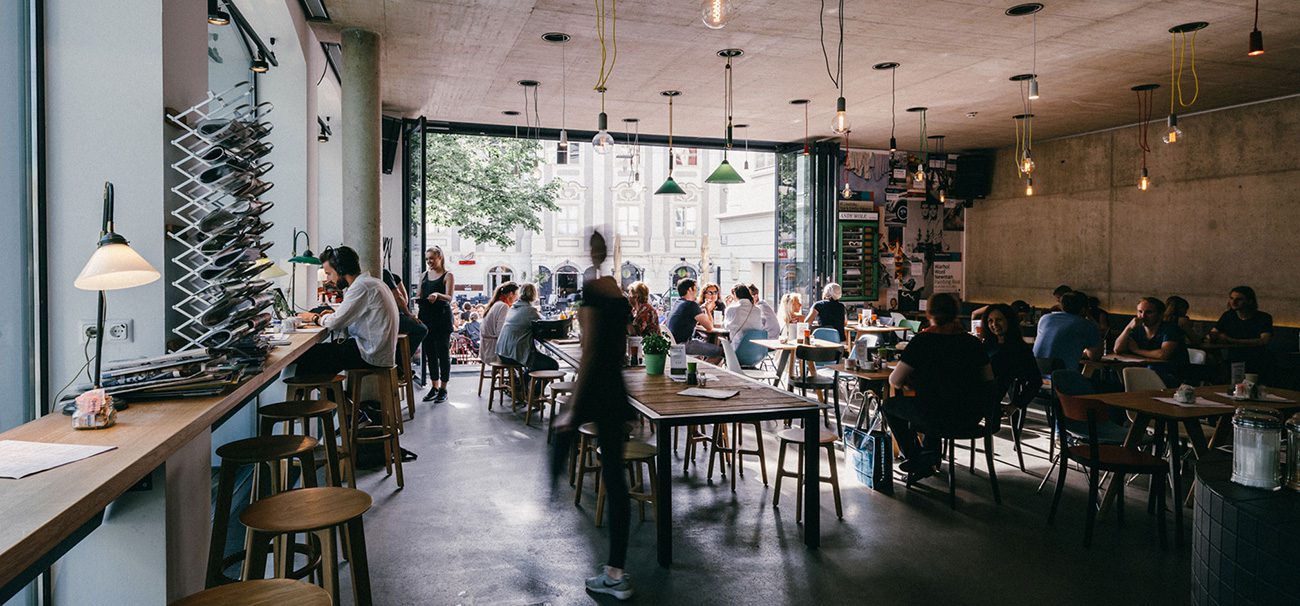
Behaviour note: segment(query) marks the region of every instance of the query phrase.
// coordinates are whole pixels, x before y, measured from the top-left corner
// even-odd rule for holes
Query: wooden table
[[[780,352],[777,368],[777,379],[779,384],[782,373],[786,375],[793,381],[793,363],[789,363],[792,352],[802,344],[795,341],[782,342],[778,339],[755,339],[750,342],[763,346],[770,350]],[[846,344],[812,338],[807,346],[846,349]]]
[[[730,338],[730,331],[724,328],[716,327],[707,331],[702,331],[706,338],[707,342],[715,344],[718,344],[720,338]]]
[[[658,563],[666,568],[672,561],[672,432],[674,427],[681,426],[802,418],[805,438],[804,478],[818,478],[820,473],[820,457],[819,453],[820,423],[819,414],[824,405],[713,365],[700,361],[699,368],[708,370],[712,378],[708,382],[707,388],[739,390],[739,394],[725,401],[677,395],[688,386],[665,375],[649,376],[643,368],[625,369],[624,379],[632,405],[655,424],[657,439],[657,487],[655,509]],[[820,487],[817,481],[804,482],[804,544],[815,550],[820,545]],[[577,343],[538,341],[539,345],[558,358],[578,367],[582,348]]]
[[[114,450],[17,480],[0,479],[0,563],[0,604],[6,601],[103,523],[104,509],[202,433],[209,430],[278,378],[280,371],[324,337],[327,331],[289,334],[291,344],[273,349],[260,373],[222,396],[140,402],[118,413],[116,426],[102,430],[73,430],[71,417],[55,412],[0,434],[0,440],[116,446]],[[206,554],[206,545],[196,543],[197,537],[187,537],[193,548]]]
[[[1136,367],[1144,367],[1153,364],[1161,363],[1166,361],[1145,358],[1140,356],[1115,354],[1107,354],[1096,360],[1081,358],[1080,362],[1082,374],[1091,377],[1096,371],[1121,373],[1123,368]]]
[[[1152,423],[1164,429],[1170,455],[1170,474],[1174,485],[1175,509],[1176,540],[1181,542],[1182,514],[1182,494],[1180,426],[1184,429],[1194,452],[1200,459],[1213,447],[1222,443],[1231,436],[1231,417],[1237,406],[1249,405],[1286,411],[1300,409],[1300,392],[1268,387],[1267,392],[1293,401],[1289,403],[1261,401],[1236,401],[1220,394],[1230,391],[1229,385],[1198,387],[1195,395],[1232,407],[1187,407],[1157,400],[1156,397],[1173,397],[1174,390],[1123,392],[1091,395],[1087,397],[1134,413],[1134,419],[1124,443],[1125,447],[1136,446]],[[1207,440],[1201,427],[1202,419],[1218,419],[1213,441]],[[1105,503],[1111,502],[1121,478],[1117,474],[1108,486]]]

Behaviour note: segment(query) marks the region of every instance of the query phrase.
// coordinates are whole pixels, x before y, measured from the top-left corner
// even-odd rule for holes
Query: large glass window
[[[557,214],[555,227],[557,235],[571,236],[579,234],[579,209],[577,205],[568,204],[561,205]]]
[[[674,231],[677,236],[691,236],[695,235],[697,231],[698,215],[698,208],[693,206],[679,206],[674,209]]]
[[[625,205],[616,207],[616,228],[619,235],[625,237],[638,236],[640,233],[640,218],[641,208],[636,206]]]
[[[0,333],[0,383],[0,432],[33,419],[36,413],[38,372],[36,328],[41,319],[36,317],[36,285],[39,272],[35,233],[34,146],[35,137],[33,113],[36,102],[34,91],[34,56],[31,44],[30,2],[0,2],[0,102],[0,173],[0,241],[0,255],[14,271],[0,295]]]

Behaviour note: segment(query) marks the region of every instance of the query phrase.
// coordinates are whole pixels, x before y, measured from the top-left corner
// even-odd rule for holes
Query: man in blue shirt
[[[1166,385],[1173,387],[1181,383],[1188,358],[1183,330],[1176,323],[1163,321],[1165,303],[1156,297],[1144,297],[1139,301],[1134,320],[1129,323],[1116,340],[1115,352],[1139,356],[1152,360],[1151,368],[1159,374]]]
[[[675,342],[684,345],[686,354],[720,360],[724,355],[721,346],[694,338],[694,333],[697,325],[703,326],[705,330],[713,330],[712,318],[696,303],[697,289],[696,282],[692,279],[683,279],[677,283],[677,289],[681,297],[667,319],[667,326]]]
[[[1086,302],[1086,296],[1077,292],[1069,292],[1061,297],[1062,311],[1056,311],[1045,315],[1039,320],[1033,351],[1035,357],[1059,361],[1063,369],[1078,370],[1080,358],[1084,356],[1092,360],[1098,360],[1102,356],[1103,345],[1097,326],[1082,317]]]

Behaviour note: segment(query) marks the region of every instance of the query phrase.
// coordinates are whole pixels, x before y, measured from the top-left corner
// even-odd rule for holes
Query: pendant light
[[[884,62],[873,65],[873,69],[878,70],[889,70],[891,75],[891,134],[889,142],[889,150],[892,154],[897,151],[897,141],[895,136],[896,118],[896,71],[900,64],[896,62]]]
[[[606,8],[606,0],[597,0],[597,35],[600,45],[601,64],[597,82],[594,88],[601,96],[601,111],[598,116],[598,131],[592,140],[593,150],[597,153],[603,155],[608,153],[613,147],[615,141],[608,131],[608,119],[605,109],[605,94],[607,90],[606,85],[617,57],[616,27],[616,0],[609,0],[610,6]],[[606,16],[609,12],[609,38],[613,53],[607,53],[606,36]]]
[[[521,86],[524,92],[525,138],[534,138],[538,136],[540,132],[540,119],[536,110],[538,90],[540,86],[540,82],[535,80],[520,80],[516,83]],[[532,101],[529,100],[529,91],[532,90]],[[530,117],[530,112],[529,108],[530,104],[534,107]]]
[[[260,74],[265,73],[269,71],[269,64],[263,52],[259,50],[256,58],[250,62],[250,71]]]
[[[1139,146],[1142,151],[1142,159],[1140,177],[1138,181],[1138,189],[1145,192],[1150,188],[1150,181],[1147,166],[1147,156],[1151,151],[1148,137],[1149,125],[1152,115],[1152,107],[1153,91],[1158,88],[1159,84],[1145,84],[1132,87],[1131,90],[1136,93],[1138,104],[1138,140]]]
[[[709,29],[722,29],[733,17],[735,13],[735,8],[733,0],[702,0],[701,5],[702,21]]]
[[[1039,86],[1036,77],[1036,48],[1037,44],[1036,23],[1036,15],[1045,7],[1040,3],[1024,3],[1006,9],[1005,14],[1012,17],[1031,16],[1032,22],[1032,56],[1031,60],[1032,70],[1031,77],[1028,84],[1028,99],[1038,100],[1039,96]]]
[[[1033,181],[1031,173],[1024,170],[1026,166],[1025,157],[1025,151],[1029,146],[1031,135],[1031,127],[1033,114],[1026,113],[1013,116],[1015,123],[1016,144],[1013,158],[1017,159],[1015,163],[1018,175],[1027,177],[1026,196],[1033,196]],[[1032,170],[1032,158],[1028,164]]]
[[[748,145],[749,141],[748,130],[749,124],[735,124],[733,128],[738,130],[742,130],[746,133],[744,138],[745,142],[745,157],[742,168],[745,170],[749,170],[749,149]]]
[[[625,125],[625,136],[626,144],[630,149],[630,153],[617,155],[616,158],[624,159],[628,159],[628,169],[633,175],[633,182],[639,182],[640,153],[639,140],[639,118],[623,118],[622,121]]]
[[[655,191],[655,195],[685,195],[686,192],[679,186],[673,178],[672,174],[675,161],[673,154],[673,99],[681,94],[678,90],[666,90],[659,93],[663,96],[667,97],[669,102],[668,145],[668,175],[664,183]]]
[[[929,147],[936,155],[942,159],[943,167],[939,172],[935,174],[935,181],[938,191],[938,198],[941,204],[946,201],[946,189],[945,182],[946,178],[947,159],[944,142],[946,137],[943,135],[928,135],[926,138],[934,143]]]
[[[913,174],[914,180],[924,185],[927,182],[926,165],[928,163],[927,150],[926,119],[927,107],[913,107],[906,110],[906,111],[919,114],[919,142],[918,163],[916,172]]]
[[[565,43],[571,39],[570,35],[560,32],[548,32],[541,37],[546,41],[555,44],[560,45],[562,54],[561,66],[562,82],[561,88],[562,104],[562,112],[561,127],[558,144],[558,149],[567,151],[569,147],[569,141],[566,128],[567,120],[567,47]]]
[[[852,128],[846,112],[846,101],[844,95],[843,67],[844,49],[844,0],[839,0],[837,14],[839,37],[837,49],[837,57],[836,68],[833,72],[830,67],[829,55],[826,50],[824,35],[825,0],[822,0],[819,15],[819,24],[822,28],[821,45],[828,75],[832,83],[837,89],[839,94],[836,100],[836,110],[832,119],[831,128],[832,132],[837,135],[846,135]]]
[[[208,0],[208,9],[207,20],[209,24],[219,26],[229,25],[230,21],[230,17],[229,13],[221,9],[219,0]]]
[[[1199,79],[1196,71],[1195,58],[1195,42],[1196,32],[1209,26],[1208,22],[1192,22],[1175,26],[1169,29],[1171,36],[1171,76],[1170,109],[1166,132],[1162,139],[1166,144],[1174,144],[1181,140],[1184,134],[1178,126],[1178,119],[1175,106],[1175,101],[1179,107],[1188,108],[1196,101],[1199,94]],[[1193,82],[1193,95],[1190,101],[1184,102],[1182,91],[1182,77],[1188,46],[1188,33],[1192,33],[1190,66]],[[1182,39],[1181,51],[1178,46],[1180,34]]]
[[[788,102],[792,105],[802,106],[804,110],[804,118],[803,123],[805,132],[803,149],[802,154],[809,157],[811,149],[809,133],[808,111],[809,99],[795,99]]]
[[[1259,6],[1259,0],[1256,0],[1255,4],[1254,23],[1253,29],[1249,36],[1248,56],[1258,56],[1264,54],[1264,48],[1262,36],[1262,32],[1258,28]]]
[[[732,148],[733,138],[733,126],[732,59],[743,54],[741,49],[724,49],[718,52],[718,55],[726,59],[724,71],[724,97],[725,131],[724,156],[722,162],[706,179],[706,183],[719,184],[738,184],[746,182],[728,161],[728,151]]]
[[[1022,100],[1023,114],[1019,126],[1023,125],[1023,132],[1018,130],[1017,150],[1016,159],[1019,173],[1026,175],[1032,173],[1036,166],[1032,156],[1032,97],[1028,94],[1036,75],[1032,74],[1018,74],[1010,78],[1011,81],[1019,83]]]

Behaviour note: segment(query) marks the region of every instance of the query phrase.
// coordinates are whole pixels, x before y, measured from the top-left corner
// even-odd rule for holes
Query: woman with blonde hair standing
[[[454,329],[453,314],[451,303],[454,299],[455,277],[446,268],[445,255],[440,247],[432,246],[426,250],[425,258],[428,268],[421,276],[418,302],[420,319],[428,329],[423,349],[432,379],[431,387],[423,401],[445,402],[447,398],[446,384],[450,373],[450,337]]]

